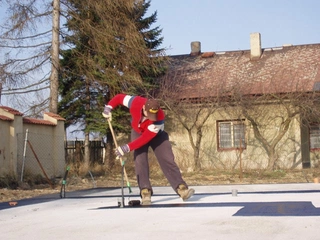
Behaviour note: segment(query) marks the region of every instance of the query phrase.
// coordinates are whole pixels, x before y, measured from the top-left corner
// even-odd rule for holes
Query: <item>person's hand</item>
[[[128,145],[126,144],[127,145],[119,146],[120,147],[116,148],[115,153],[117,156],[117,157],[121,157],[125,155],[125,154],[130,152],[130,149]]]
[[[105,104],[104,111],[102,113],[103,117],[105,117],[105,118],[110,120],[111,122],[112,116],[111,112],[112,108],[110,106],[106,105]]]

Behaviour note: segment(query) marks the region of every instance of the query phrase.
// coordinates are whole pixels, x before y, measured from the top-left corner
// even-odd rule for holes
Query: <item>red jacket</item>
[[[164,130],[164,120],[165,116],[162,109],[159,110],[157,114],[157,121],[152,121],[144,117],[143,112],[143,105],[146,103],[147,99],[139,96],[133,96],[122,94],[118,94],[109,101],[108,105],[113,109],[120,105],[122,105],[129,108],[130,113],[132,117],[131,124],[132,128],[137,132],[141,134],[139,138],[127,144],[129,145],[130,151],[137,149],[148,143],[152,139],[161,131]]]

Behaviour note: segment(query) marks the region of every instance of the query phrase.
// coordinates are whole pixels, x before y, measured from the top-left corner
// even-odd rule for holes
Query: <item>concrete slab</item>
[[[248,185],[225,185],[195,186],[196,194],[189,202],[183,202],[170,187],[155,187],[151,207],[116,207],[121,196],[121,190],[114,188],[98,188],[82,191],[66,193],[66,198],[61,199],[58,195],[52,195],[39,198],[22,200],[14,207],[10,207],[8,203],[0,203],[0,225],[1,239],[126,239],[185,239],[244,239],[248,240],[281,239],[318,239],[320,210],[320,185],[312,183],[304,184],[270,184]],[[125,204],[128,205],[128,200],[139,200],[139,192],[137,188],[133,188],[133,193],[129,194],[128,189],[124,189],[125,195]],[[233,188],[238,191],[237,196],[232,195]]]

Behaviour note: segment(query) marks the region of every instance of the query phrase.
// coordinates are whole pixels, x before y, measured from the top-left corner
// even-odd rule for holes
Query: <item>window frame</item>
[[[220,151],[224,151],[241,150],[239,149],[243,150],[247,148],[246,135],[246,129],[245,120],[243,119],[233,119],[231,120],[220,120],[216,121],[217,142],[217,150]],[[231,146],[229,147],[225,147],[221,146],[221,124],[222,124],[225,123],[230,124],[230,137],[229,141],[231,144]],[[242,133],[243,135],[241,143],[245,143],[240,147],[240,144],[237,146],[235,138],[236,133],[235,132],[234,126],[237,126],[235,125],[239,125],[243,126],[239,129],[241,130],[242,128]]]
[[[316,151],[320,151],[320,123],[312,123],[311,125],[310,123],[309,130],[309,150],[312,152]],[[311,128],[313,127],[317,127],[318,134],[317,138],[319,143],[318,142],[318,147],[312,147],[313,143],[312,145],[312,130]]]

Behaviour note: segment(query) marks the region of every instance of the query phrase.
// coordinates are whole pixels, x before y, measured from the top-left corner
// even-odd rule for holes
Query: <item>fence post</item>
[[[24,145],[23,157],[22,166],[21,175],[21,179],[20,179],[22,183],[23,179],[24,169],[25,164],[26,152],[26,147],[28,139],[28,129],[26,129],[26,133]]]

